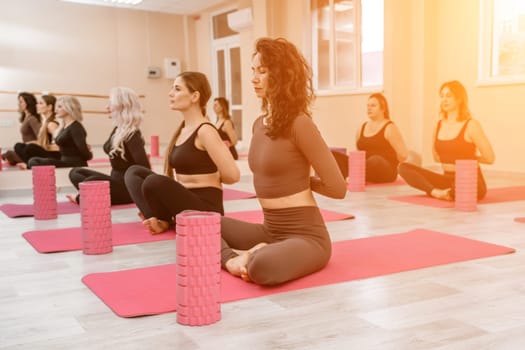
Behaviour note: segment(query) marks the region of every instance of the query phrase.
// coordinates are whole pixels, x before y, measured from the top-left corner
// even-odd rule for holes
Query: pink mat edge
[[[505,250],[505,252],[495,253],[492,255],[476,256],[468,259],[456,260],[452,260],[445,263],[420,267],[382,274],[374,276],[364,277],[354,279],[344,280],[332,283],[316,285],[288,290],[281,292],[264,294],[251,297],[232,300],[227,302],[237,301],[267,296],[282,293],[291,292],[296,290],[314,288],[334,284],[383,276],[415,270],[437,266],[442,266],[455,263],[493,257],[515,253],[516,249],[509,247],[491,243],[443,232],[420,228],[416,228],[414,229],[398,233],[394,233],[369,237],[357,238],[354,240],[361,240],[373,238],[380,238],[384,236],[392,236],[413,233],[422,230],[431,233],[438,234],[471,241],[488,245]],[[111,310],[119,317],[129,318],[158,315],[172,312],[176,312],[176,310],[168,310],[161,312],[145,312],[140,314],[130,315],[121,315],[96,293],[89,287],[87,280],[92,276],[101,275],[145,269],[166,267],[174,265],[176,263],[171,263],[167,264],[164,264],[152,266],[142,267],[132,269],[90,273],[83,276],[81,280],[88,289],[96,296]],[[332,242],[332,244],[346,242],[351,240],[340,241]],[[321,271],[315,272],[317,273],[323,272]]]

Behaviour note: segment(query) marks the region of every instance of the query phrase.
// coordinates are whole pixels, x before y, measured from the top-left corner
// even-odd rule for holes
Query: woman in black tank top
[[[127,170],[124,177],[125,183],[131,197],[140,210],[139,215],[152,234],[162,233],[172,225],[177,214],[185,210],[211,211],[223,214],[222,183],[231,184],[239,180],[240,172],[231,154],[225,146],[215,128],[206,118],[205,107],[211,95],[211,88],[205,75],[198,72],[183,72],[177,77],[169,94],[170,100],[170,108],[182,112],[184,120],[172,138],[165,155],[165,175],[160,175],[142,166],[134,165]]]
[[[235,131],[233,122],[229,113],[229,104],[228,100],[222,97],[214,98],[214,111],[217,117],[215,125],[218,131],[221,138],[225,143],[227,145],[235,160],[238,160],[238,154],[235,146],[238,140],[237,135]]]
[[[459,81],[444,82],[440,88],[440,97],[441,101],[440,112],[440,119],[436,125],[433,138],[433,155],[435,161],[441,163],[443,172],[439,173],[408,163],[399,164],[399,173],[409,185],[422,191],[435,198],[445,200],[454,200],[455,196],[454,190],[455,184],[455,161],[459,159],[469,159],[476,160],[480,163],[490,164],[494,162],[495,157],[492,147],[479,122],[471,117],[468,107],[468,98],[466,90]],[[487,189],[485,181],[480,168],[478,166],[478,175],[477,194],[478,200],[484,197]]]
[[[405,161],[407,157],[407,150],[402,136],[396,125],[390,120],[388,104],[386,99],[381,93],[375,93],[370,96],[368,100],[367,109],[369,120],[365,122],[357,133],[356,140],[356,146],[358,150],[362,150],[366,152],[366,181],[372,183],[383,183],[392,182],[396,180],[398,173],[397,169],[399,162]]]

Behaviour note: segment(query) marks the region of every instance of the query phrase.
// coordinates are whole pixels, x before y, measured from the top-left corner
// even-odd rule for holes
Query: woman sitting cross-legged
[[[339,199],[344,198],[346,193],[346,183],[335,160],[312,119],[309,109],[313,96],[313,92],[310,68],[295,46],[284,39],[261,38],[256,43],[252,64],[252,83],[256,94],[262,101],[262,114],[255,120],[252,128],[253,134],[249,149],[248,162],[253,174],[254,186],[264,214],[264,224],[249,223],[225,217],[221,221],[222,248],[221,253],[222,267],[233,275],[260,285],[275,285],[307,275],[322,269],[328,262],[331,256],[331,240],[313,192]],[[312,166],[319,177],[310,176]]]
[[[76,97],[70,96],[62,96],[58,98],[56,106],[56,116],[62,120],[63,127],[55,138],[55,142],[58,146],[60,151],[60,159],[49,157],[32,157],[27,164],[28,168],[41,165],[53,165],[58,168],[81,166],[87,166],[87,161],[92,158],[92,154],[86,141],[87,137],[87,133],[81,122],[83,118],[80,103]]]
[[[104,152],[108,154],[111,165],[111,175],[107,175],[84,167],[76,167],[71,170],[69,174],[69,179],[78,191],[80,182],[105,180],[110,182],[110,196],[112,205],[121,204],[127,204],[133,202],[125,185],[124,180],[124,174],[129,167],[136,164],[150,169],[149,160],[144,147],[145,143],[139,128],[143,118],[139,98],[132,89],[124,87],[117,87],[110,90],[110,94],[108,110],[115,126],[108,139],[103,146]],[[73,196],[68,194],[68,197],[72,202],[79,203],[80,199],[79,195]]]
[[[479,122],[472,118],[468,106],[468,99],[466,90],[459,81],[449,81],[441,85],[440,92],[441,103],[440,108],[440,117],[435,128],[433,138],[433,153],[435,161],[440,162],[443,172],[439,173],[408,163],[399,164],[399,173],[409,185],[423,191],[434,198],[445,200],[454,200],[455,196],[454,190],[455,184],[455,160],[476,160],[480,163],[490,164],[494,162],[495,157],[492,147]],[[477,186],[477,196],[478,200],[485,196],[487,187],[481,170],[478,165]]]
[[[224,214],[222,184],[232,184],[239,180],[240,172],[230,152],[221,139],[217,130],[206,118],[205,107],[211,95],[211,88],[205,75],[198,72],[183,72],[175,80],[169,95],[171,109],[182,112],[183,122],[174,135],[167,149],[165,163],[165,175],[156,174],[146,167],[135,165],[130,167],[125,173],[125,183],[133,200],[139,208],[143,223],[154,234],[164,232],[169,228],[177,214],[185,210],[211,211]]]
[[[17,165],[24,162],[22,158],[22,152],[29,143],[36,143],[41,126],[41,117],[37,110],[37,100],[33,94],[26,92],[21,92],[18,96],[18,109],[20,113],[19,122],[20,120],[20,133],[22,141],[15,144],[13,150],[9,150],[2,154],[2,159],[7,161],[11,165]]]
[[[358,150],[362,150],[366,152],[366,182],[375,183],[385,183],[395,181],[398,175],[398,163],[406,160],[408,152],[401,134],[398,128],[390,119],[388,104],[386,99],[381,93],[375,93],[369,96],[367,107],[368,121],[362,125],[356,136],[356,145]]]
[[[42,123],[35,142],[21,143],[15,145],[15,151],[20,157],[22,161],[16,164],[20,169],[27,169],[27,162],[34,157],[38,157],[60,159],[60,153],[59,148],[55,143],[55,138],[60,130],[60,126],[56,118],[55,108],[56,102],[56,97],[49,95],[43,95],[38,99],[37,106],[37,110],[42,118]]]

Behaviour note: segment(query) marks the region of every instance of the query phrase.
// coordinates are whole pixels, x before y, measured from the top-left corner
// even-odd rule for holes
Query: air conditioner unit
[[[251,27],[253,22],[251,7],[247,7],[228,14],[227,17],[228,26],[233,30],[238,32],[244,29],[247,29]]]

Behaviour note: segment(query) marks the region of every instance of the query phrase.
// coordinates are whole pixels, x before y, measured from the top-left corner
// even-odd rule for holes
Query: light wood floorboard
[[[327,223],[333,241],[337,241],[395,233],[420,227],[516,248],[516,253],[507,255],[446,265],[223,304],[221,322],[203,327],[188,327],[177,324],[175,313],[127,319],[118,317],[79,280],[87,273],[117,270],[171,263],[175,261],[175,242],[169,241],[115,247],[111,255],[87,256],[78,251],[53,254],[38,254],[20,235],[29,230],[79,226],[79,214],[61,215],[57,220],[39,221],[29,218],[11,219],[0,213],[0,349],[353,349],[525,349],[525,224],[512,221],[516,217],[525,216],[525,201],[480,205],[476,212],[468,213],[447,209],[429,208],[388,200],[388,196],[418,193],[407,186],[369,187],[364,193],[348,193],[346,199],[338,201],[316,196],[322,208],[355,214],[354,220]],[[525,174],[487,172],[488,187],[525,185]],[[31,202],[32,196],[28,191],[3,191],[0,195],[0,203]],[[250,210],[260,208],[255,199],[224,202],[226,211]],[[113,211],[113,222],[137,221],[136,209]],[[253,191],[251,175],[247,172],[246,161],[240,161],[244,175],[235,188]],[[61,200],[70,189],[62,187],[58,195]]]

